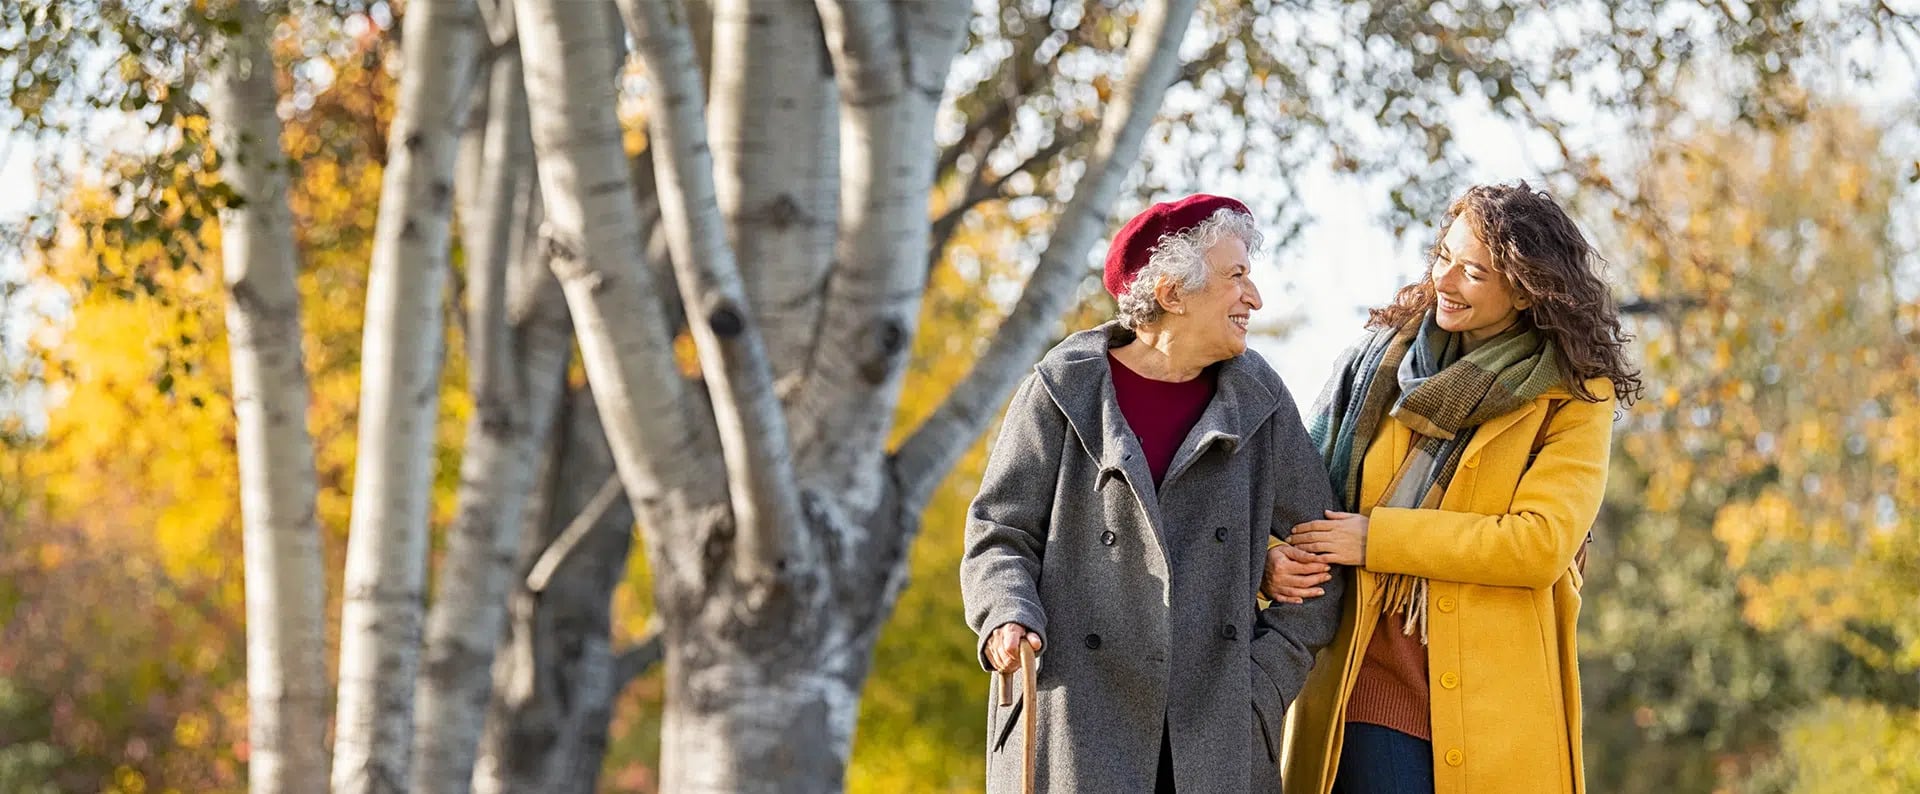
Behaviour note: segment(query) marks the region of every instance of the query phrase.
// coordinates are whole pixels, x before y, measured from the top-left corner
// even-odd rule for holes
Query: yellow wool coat
[[[1580,687],[1575,639],[1582,580],[1571,564],[1600,508],[1608,464],[1615,402],[1610,382],[1597,378],[1586,385],[1602,402],[1582,401],[1558,387],[1522,409],[1486,422],[1471,439],[1437,510],[1376,507],[1394,471],[1409,452],[1412,432],[1398,421],[1386,420],[1365,453],[1360,511],[1370,516],[1365,566],[1355,570],[1336,640],[1319,653],[1302,693],[1290,711],[1282,762],[1286,794],[1330,793],[1344,735],[1346,704],[1381,611],[1375,599],[1383,573],[1411,574],[1429,579],[1429,646],[1433,761],[1437,794],[1583,793]]]

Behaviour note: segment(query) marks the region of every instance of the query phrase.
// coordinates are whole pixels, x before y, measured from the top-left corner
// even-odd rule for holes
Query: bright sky
[[[29,141],[17,135],[8,133],[0,137],[0,224],[18,223],[38,192],[38,183],[33,174],[33,159],[34,149]],[[18,264],[6,259],[0,259],[0,267],[11,267]]]

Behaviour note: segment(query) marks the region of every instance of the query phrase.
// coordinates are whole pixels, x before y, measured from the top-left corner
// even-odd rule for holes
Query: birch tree
[[[427,544],[427,501],[433,430],[437,416],[442,345],[441,306],[446,278],[455,152],[479,47],[477,9],[471,0],[415,0],[402,18],[404,42],[396,114],[392,122],[372,259],[364,342],[358,449],[345,581],[332,785],[336,794],[399,792],[408,782],[415,678],[420,650]]]
[[[269,47],[275,19],[252,0],[241,0],[227,9],[238,29],[213,56],[209,113],[224,180],[239,198],[221,212],[227,324],[232,370],[244,538],[249,711],[250,790],[258,794],[291,794],[323,791],[329,757],[326,744],[328,688],[325,654],[326,601],[319,527],[315,518],[315,467],[307,423],[308,396],[296,279],[298,261],[287,197],[288,164],[282,153],[273,63]]]
[[[520,549],[523,516],[563,393],[566,367],[571,359],[572,334],[558,286],[538,248],[537,233],[542,216],[534,172],[524,84],[509,6],[499,6],[486,28],[491,52],[487,81],[474,87],[481,95],[461,147],[455,190],[467,263],[466,297],[468,386],[475,402],[461,461],[460,489],[428,621],[415,721],[412,792],[466,792],[489,700],[493,654],[502,632],[514,560]]]
[[[660,659],[661,643],[657,633],[631,647],[616,649],[611,641],[611,593],[625,575],[633,516],[615,475],[611,450],[590,392],[578,388],[564,402],[526,527],[525,552],[516,567],[520,579],[511,597],[508,637],[495,663],[495,682],[479,764],[473,776],[473,790],[482,794],[537,791],[552,794],[589,794],[597,790],[616,693]]]

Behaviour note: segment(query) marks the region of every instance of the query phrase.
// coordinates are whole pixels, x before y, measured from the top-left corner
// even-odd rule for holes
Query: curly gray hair
[[[1158,320],[1166,313],[1154,291],[1162,279],[1168,280],[1184,294],[1205,288],[1209,273],[1204,257],[1207,250],[1230,235],[1237,237],[1244,243],[1250,257],[1258,251],[1265,241],[1252,216],[1229,208],[1222,208],[1194,227],[1176,234],[1163,235],[1151,250],[1147,264],[1138,272],[1125,293],[1117,297],[1117,318],[1123,327],[1134,330]]]

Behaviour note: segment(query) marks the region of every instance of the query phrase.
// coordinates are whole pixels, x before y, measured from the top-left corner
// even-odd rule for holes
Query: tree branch
[[[899,448],[896,457],[903,483],[902,498],[912,511],[923,505],[951,465],[977,437],[1013,385],[1042,352],[1050,332],[1069,303],[1084,266],[1086,252],[1105,225],[1105,215],[1138,152],[1142,140],[1166,93],[1178,64],[1177,51],[1197,0],[1164,0],[1148,7],[1128,46],[1126,81],[1106,113],[1088,164],[1040,262],[1017,303],[978,362],[936,412]]]
[[[622,491],[618,475],[613,475],[606,478],[592,499],[541,554],[527,575],[525,585],[527,590],[537,594],[544,591],[555,574],[576,551],[598,523],[612,508]]]
[[[614,74],[619,23],[611,4],[567,0],[517,0],[516,11],[541,188],[548,217],[543,232],[550,264],[563,285],[582,355],[624,487],[637,515],[646,516],[662,497],[700,507],[724,505],[729,499],[712,418],[680,372],[671,348],[675,330],[661,312],[656,294],[664,288],[647,263],[646,245],[615,108],[617,100],[613,80],[582,77]]]
[[[997,147],[1012,130],[1014,113],[1024,104],[1024,99],[1033,95],[1050,75],[1050,70],[1021,56],[1031,54],[1048,35],[1058,30],[1048,25],[1043,31],[1036,24],[1034,33],[1015,43],[1007,67],[1014,72],[1010,82],[997,81],[979,90],[999,93],[999,101],[989,103],[985,111],[970,119],[964,131],[955,143],[943,150],[934,170],[934,179],[939,182],[955,170],[962,155],[972,150],[980,158]],[[1069,32],[1070,37],[1078,37],[1086,30],[1093,14],[1082,14],[1080,23]],[[977,141],[984,135],[990,135],[990,143],[982,147]],[[1050,6],[1047,16],[1049,22],[1054,11]],[[983,165],[976,164],[974,171],[983,170]]]
[[[972,209],[990,200],[1011,198],[1005,192],[1005,185],[1014,175],[1026,172],[1085,140],[1088,136],[1086,127],[1067,128],[1063,118],[1051,142],[1038,150],[1013,168],[989,181],[984,179],[984,166],[975,170],[965,194],[953,205],[932,222],[928,252],[928,268],[930,272],[936,267],[961,222]]]
[[[777,399],[761,333],[753,319],[718,207],[706,130],[701,76],[680,0],[618,0],[653,83],[649,96],[649,116],[660,205],[680,292],[712,402],[725,460],[736,529],[734,572],[744,582],[770,582],[789,569],[803,569],[814,550],[802,521],[785,419]]]

